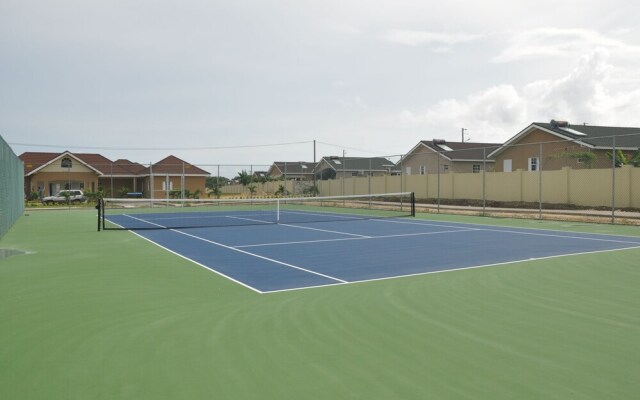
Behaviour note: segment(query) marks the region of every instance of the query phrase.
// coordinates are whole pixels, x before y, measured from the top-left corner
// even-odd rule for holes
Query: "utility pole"
[[[462,143],[466,142],[465,141],[464,134],[466,130],[469,130],[465,128],[461,128],[462,138]]]

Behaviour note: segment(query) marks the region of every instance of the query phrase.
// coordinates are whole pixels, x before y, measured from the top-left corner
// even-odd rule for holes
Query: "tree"
[[[248,189],[250,193],[250,197],[252,198],[257,189],[255,185],[251,184],[249,187],[248,185]]]
[[[625,156],[622,152],[621,150],[616,150],[615,157],[615,167],[620,167],[624,165],[628,164],[627,158]],[[612,152],[607,152],[606,154],[609,159],[612,160]]]
[[[206,177],[206,181],[205,186],[209,189],[213,190],[217,187],[224,186],[224,185],[228,184],[229,180],[228,178],[219,176],[218,177],[214,176],[208,176],[210,177]]]
[[[225,177],[217,176],[218,177],[210,176],[206,178],[205,187],[210,190],[206,193],[209,198],[212,194],[216,196],[216,198],[220,198],[222,193],[220,188],[225,185],[229,184],[229,179]]]
[[[640,148],[637,149],[631,156],[628,161],[630,163],[628,164],[632,164],[635,167],[640,167]]]
[[[118,193],[121,198],[127,197],[127,195],[130,191],[129,187],[123,186],[119,189]]]
[[[275,195],[279,197],[280,196],[285,196],[289,193],[288,192],[286,188],[285,185],[281,184],[280,184],[278,189],[275,193]]]
[[[242,171],[238,173],[237,177],[236,177],[241,184],[245,187],[253,182],[253,176],[246,171],[247,170],[242,170]]]
[[[597,159],[597,157],[594,153],[587,151],[580,152],[565,153],[565,156],[571,159],[575,159],[578,162],[583,164],[590,169],[593,165]]]

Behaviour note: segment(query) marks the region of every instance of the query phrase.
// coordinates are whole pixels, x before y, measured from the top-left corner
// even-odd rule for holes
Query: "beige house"
[[[314,171],[317,180],[370,176],[377,176],[390,175],[396,173],[396,165],[391,161],[382,157],[365,158],[367,157],[348,157],[330,156],[328,157],[323,157],[316,167]]]
[[[421,175],[438,173],[480,173],[486,164],[487,170],[492,170],[494,161],[487,156],[501,145],[496,143],[489,143],[449,142],[439,139],[428,141],[422,140],[408,152],[398,163],[398,167],[407,175]]]
[[[557,121],[553,120],[549,123],[533,123],[503,144],[488,156],[495,159],[495,172],[509,172],[519,170],[531,171],[542,170],[558,170],[564,167],[579,168],[612,168],[612,162],[611,153],[614,146],[629,158],[640,146],[640,128],[615,127],[582,125],[571,125],[565,121]]]
[[[88,193],[102,190],[112,197],[117,197],[126,193],[140,193],[145,197],[166,197],[169,191],[184,188],[193,193],[197,190],[205,192],[205,179],[209,173],[173,156],[168,157],[148,167],[123,159],[112,161],[99,154],[89,153],[74,153],[67,151],[60,153],[34,152],[25,152],[19,156],[24,164],[25,196],[36,193],[40,198],[55,194],[64,189],[79,189]]]
[[[166,198],[171,197],[171,192],[180,191],[187,191],[193,194],[197,192],[204,194],[206,191],[206,177],[211,174],[174,156],[169,156],[158,162],[153,164],[139,173],[143,179],[144,197],[157,198]]]
[[[272,164],[267,172],[267,175],[273,178],[277,179],[281,178],[287,180],[300,180],[313,181],[313,171],[316,163],[311,162],[305,162],[301,161],[295,162],[288,162],[280,161]]]

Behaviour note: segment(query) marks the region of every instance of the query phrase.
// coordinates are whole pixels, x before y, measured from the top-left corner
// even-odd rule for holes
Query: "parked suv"
[[[47,196],[42,199],[42,203],[45,204],[66,203],[68,201],[72,203],[79,203],[87,201],[83,191],[79,190],[62,190],[54,196]]]

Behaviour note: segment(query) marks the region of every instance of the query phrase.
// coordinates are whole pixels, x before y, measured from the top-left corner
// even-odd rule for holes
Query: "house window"
[[[72,168],[72,161],[70,158],[66,157],[61,160],[61,167],[64,168]]]
[[[449,166],[448,164],[444,164],[443,166],[443,170],[444,172],[448,172],[449,170]]]
[[[504,160],[503,161],[503,172],[512,172],[512,159],[506,159]]]
[[[537,157],[533,157],[528,159],[528,170],[531,171],[537,171],[538,169],[538,159]]]
[[[481,169],[480,168],[480,164],[473,164],[472,167],[472,172],[475,173],[480,173]]]
[[[426,173],[426,166],[424,165],[420,165],[419,170],[420,175],[425,175]]]
[[[173,190],[173,183],[170,179],[168,182],[168,190],[167,187],[167,181],[165,180],[166,181],[162,181],[162,190],[164,191],[169,190],[169,191]]]
[[[406,175],[411,175],[411,166],[407,166],[406,169]]]
[[[352,172],[352,176],[357,177],[358,176],[358,172]]]

